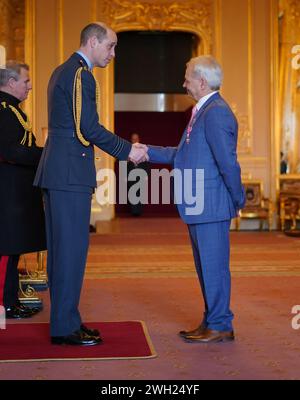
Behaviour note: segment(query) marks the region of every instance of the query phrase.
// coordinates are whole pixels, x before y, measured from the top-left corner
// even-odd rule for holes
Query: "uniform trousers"
[[[48,254],[47,257],[47,269],[51,304],[50,321],[50,332],[51,336],[65,336],[70,334],[79,329],[82,322],[79,310],[79,304],[89,243],[89,228],[91,205],[91,194],[87,193],[53,190],[43,190],[45,203],[46,229]]]

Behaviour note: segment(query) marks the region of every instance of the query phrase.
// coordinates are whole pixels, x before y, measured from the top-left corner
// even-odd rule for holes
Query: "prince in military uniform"
[[[143,161],[145,157],[145,149],[141,150],[105,129],[99,122],[97,107],[99,100],[99,89],[91,71],[93,67],[104,67],[113,59],[117,38],[116,33],[102,23],[94,23],[85,27],[81,33],[81,45],[79,50],[53,72],[48,87],[48,137],[34,183],[44,189],[48,252],[47,265],[51,303],[50,330],[52,344],[93,345],[101,343],[102,339],[97,330],[87,328],[82,322],[78,308],[89,242],[89,226],[92,194],[96,185],[96,174],[94,162],[94,145],[111,155],[121,160],[131,159],[136,162]]]
[[[22,101],[26,99],[31,88],[29,76],[29,69],[27,65],[14,62],[8,62],[5,68],[0,69],[0,211],[0,304],[5,306],[6,318],[27,318],[33,316],[38,310],[21,305],[18,299],[19,280],[17,268],[20,254],[44,250],[46,246],[44,214],[41,190],[33,186],[34,175],[42,153],[42,148],[36,146],[35,139],[29,122],[26,116],[19,106]]]

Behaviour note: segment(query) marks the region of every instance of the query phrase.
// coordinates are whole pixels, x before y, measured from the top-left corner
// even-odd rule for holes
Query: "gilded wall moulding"
[[[98,2],[98,14],[102,19],[118,32],[129,30],[185,31],[194,33],[202,38],[205,43],[205,51],[211,50],[212,44],[212,6],[213,2],[206,0],[166,1],[155,1],[155,5],[152,1],[108,0],[102,0]]]
[[[6,1],[0,0],[0,17],[1,15],[0,24],[0,40],[4,41],[3,40],[8,36],[9,16],[9,9]]]
[[[0,0],[0,43],[6,47],[7,53],[7,58],[16,58],[22,60],[24,59],[24,33],[25,17],[24,0]]]
[[[231,104],[232,111],[233,111],[237,119],[238,123],[239,130],[238,131],[238,143],[237,148],[238,154],[244,154],[242,155],[251,154],[252,150],[252,138],[249,121],[249,116],[238,112],[236,104]]]
[[[281,18],[283,17],[284,24],[281,28],[285,34],[285,38],[281,38],[284,42],[293,43],[298,42],[300,33],[299,21],[300,19],[300,0],[279,0],[279,14]]]
[[[298,23],[300,16],[300,4],[299,0],[285,0],[281,3],[283,3],[283,8],[289,10],[291,19],[294,20],[296,19]]]

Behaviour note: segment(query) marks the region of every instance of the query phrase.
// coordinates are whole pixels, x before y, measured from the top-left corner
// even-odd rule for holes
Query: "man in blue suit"
[[[231,218],[235,217],[244,204],[245,198],[241,180],[241,175],[236,152],[237,145],[238,127],[236,119],[230,108],[218,92],[222,82],[223,74],[220,66],[212,56],[201,56],[191,59],[187,65],[184,85],[189,95],[198,102],[193,109],[192,117],[177,148],[167,147],[145,146],[151,162],[174,164],[175,169],[179,170],[184,179],[179,186],[175,184],[175,195],[183,201],[177,206],[181,217],[188,226],[193,252],[195,264],[204,298],[205,310],[203,318],[200,324],[196,329],[179,333],[186,341],[207,343],[233,340],[234,336],[232,324],[233,314],[230,309],[230,288],[231,280],[229,266],[229,234]],[[194,196],[196,203],[195,207],[191,207],[190,199]],[[193,194],[189,198],[185,196],[189,191]],[[189,169],[193,174],[185,174]],[[199,194],[199,187],[204,189]]]
[[[34,184],[43,188],[45,205],[48,255],[47,266],[51,304],[50,330],[52,344],[93,345],[101,343],[102,339],[98,330],[87,328],[82,322],[78,308],[89,242],[89,226],[92,194],[96,185],[96,174],[94,162],[94,145],[111,155],[121,160],[144,161],[146,152],[113,134],[100,125],[97,110],[99,103],[99,89],[91,71],[93,67],[105,67],[114,58],[117,39],[115,32],[102,23],[91,23],[81,31],[80,49],[53,72],[48,87],[48,137],[36,175]]]

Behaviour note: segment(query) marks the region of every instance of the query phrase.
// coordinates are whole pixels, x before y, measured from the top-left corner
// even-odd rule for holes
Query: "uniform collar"
[[[90,70],[91,69],[93,68],[93,65],[87,56],[82,53],[82,52],[78,50],[76,53],[82,57],[86,63]]]
[[[2,102],[6,102],[10,105],[12,105],[18,107],[21,102],[19,99],[12,95],[6,92],[2,91],[0,91],[0,103]]]

